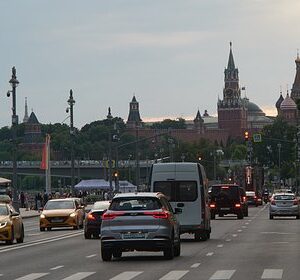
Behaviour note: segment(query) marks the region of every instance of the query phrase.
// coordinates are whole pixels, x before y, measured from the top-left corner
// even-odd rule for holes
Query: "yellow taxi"
[[[48,201],[44,207],[42,212],[40,216],[40,231],[45,231],[45,229],[50,230],[57,227],[72,227],[75,229],[83,228],[84,218],[85,217],[84,206],[80,202],[80,198],[64,198],[62,199],[52,199]]]
[[[7,245],[8,244],[13,244],[14,240],[16,240],[18,244],[19,243],[23,243],[24,237],[24,226],[20,214],[17,212],[15,210],[10,204],[6,203],[1,203],[0,201],[0,241],[5,241]]]

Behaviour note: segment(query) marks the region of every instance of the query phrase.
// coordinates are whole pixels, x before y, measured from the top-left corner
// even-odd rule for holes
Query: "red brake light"
[[[236,203],[235,206],[235,208],[240,208],[241,206],[241,204],[240,203]]]
[[[117,217],[117,216],[121,216],[124,215],[124,212],[117,211],[115,212],[105,212],[102,216],[102,220],[111,220]]]
[[[210,204],[209,207],[211,208],[215,208],[217,206],[214,204]]]
[[[169,212],[163,211],[161,212],[143,212],[145,216],[146,215],[150,215],[154,217],[154,218],[163,219],[168,219],[170,215]]]
[[[276,205],[274,198],[272,201],[271,199],[271,204],[274,205]]]
[[[247,197],[245,196],[243,196],[243,202],[246,202],[247,201]]]
[[[229,189],[229,187],[227,186],[222,186],[221,189]]]
[[[296,199],[294,200],[293,201],[293,205],[298,205],[299,203],[300,202]]]
[[[96,217],[91,213],[90,212],[87,216],[87,219],[90,220],[96,220]]]

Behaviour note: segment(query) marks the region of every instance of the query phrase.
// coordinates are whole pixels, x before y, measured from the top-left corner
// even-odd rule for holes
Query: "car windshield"
[[[8,215],[8,210],[6,206],[7,205],[0,205],[0,215]]]
[[[214,197],[218,198],[225,197],[231,200],[234,199],[236,199],[238,196],[238,187],[236,186],[212,186],[211,192],[211,196]]]
[[[95,210],[104,210],[108,209],[109,205],[109,203],[104,202],[100,201],[102,202],[95,202],[92,209]]]
[[[63,200],[59,201],[48,201],[44,208],[46,210],[63,209],[74,209],[74,202],[69,200],[68,201],[64,201]]]
[[[275,195],[274,198],[274,200],[294,200],[295,198],[295,196],[293,195]]]
[[[134,197],[136,198],[117,198],[113,200],[109,208],[110,210],[119,211],[142,210],[156,210],[161,208],[162,207],[158,199],[154,198],[142,197],[138,198]]]

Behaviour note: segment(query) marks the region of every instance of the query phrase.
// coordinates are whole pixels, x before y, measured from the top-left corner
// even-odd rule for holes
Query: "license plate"
[[[220,210],[230,210],[230,208],[220,208]]]
[[[145,233],[134,232],[130,232],[128,233],[124,233],[123,235],[123,239],[145,239]]]
[[[54,218],[53,217],[52,222],[56,223],[60,223],[64,221],[63,220],[62,218]]]

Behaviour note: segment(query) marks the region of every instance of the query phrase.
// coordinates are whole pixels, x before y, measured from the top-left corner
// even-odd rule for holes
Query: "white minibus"
[[[207,178],[203,166],[198,163],[188,162],[175,162],[173,163],[157,163],[152,165],[150,176],[150,191],[155,192],[162,192],[168,199],[173,208],[182,208],[182,213],[178,217],[180,224],[180,233],[192,233],[197,241],[209,239],[211,231],[210,220],[210,215]]]

